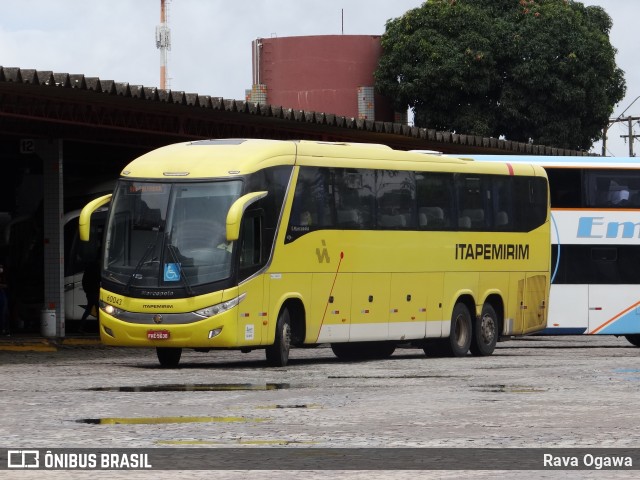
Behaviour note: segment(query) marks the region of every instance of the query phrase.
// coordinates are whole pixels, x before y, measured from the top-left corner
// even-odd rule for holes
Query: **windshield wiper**
[[[145,251],[141,257],[134,270],[128,280],[125,289],[126,293],[129,294],[131,285],[133,281],[136,277],[143,266],[147,263],[146,260],[150,253],[154,251],[157,245],[158,235],[159,237],[159,230],[153,242],[148,245]]]

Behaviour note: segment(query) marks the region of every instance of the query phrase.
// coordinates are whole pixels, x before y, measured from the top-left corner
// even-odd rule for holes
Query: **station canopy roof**
[[[32,138],[59,138],[72,141],[147,149],[151,149],[171,143],[211,138],[262,138],[381,143],[397,149],[410,150],[415,149],[457,154],[587,155],[583,152],[478,136],[432,130],[395,123],[344,117],[325,112],[304,111],[179,91],[161,89],[74,74],[0,66],[0,139],[11,137]]]

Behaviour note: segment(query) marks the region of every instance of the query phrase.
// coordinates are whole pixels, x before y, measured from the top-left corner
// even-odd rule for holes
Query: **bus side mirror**
[[[88,203],[82,210],[79,217],[79,237],[81,241],[89,241],[90,235],[90,225],[91,215],[99,208],[107,203],[111,200],[112,194],[107,194],[96,199]]]
[[[245,195],[236,200],[231,206],[228,212],[226,220],[226,239],[228,242],[238,240],[240,232],[240,225],[244,211],[253,203],[267,196],[268,192],[266,191],[262,191],[258,192],[253,192]]]

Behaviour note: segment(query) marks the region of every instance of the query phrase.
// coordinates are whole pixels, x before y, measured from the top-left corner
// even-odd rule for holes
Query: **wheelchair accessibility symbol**
[[[180,263],[168,263],[164,265],[164,281],[169,282],[174,282],[180,280]]]

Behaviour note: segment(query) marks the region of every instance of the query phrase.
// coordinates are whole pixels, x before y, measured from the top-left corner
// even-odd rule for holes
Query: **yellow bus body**
[[[250,349],[274,344],[277,318],[284,306],[293,302],[296,314],[303,316],[305,344],[369,341],[392,341],[401,342],[449,336],[453,307],[464,298],[473,309],[472,315],[478,316],[489,298],[504,305],[500,335],[523,335],[546,328],[546,307],[549,289],[550,237],[549,215],[541,226],[530,232],[351,230],[321,230],[310,232],[287,244],[285,240],[299,169],[306,166],[376,169],[547,177],[541,167],[523,164],[481,163],[460,159],[400,151],[377,145],[339,144],[305,141],[285,141],[249,140],[239,145],[201,145],[177,144],[155,150],[133,161],[122,171],[122,178],[167,181],[168,175],[207,179],[233,178],[273,166],[290,165],[293,169],[271,257],[264,268],[235,287],[199,296],[175,299],[133,298],[102,289],[100,295],[103,304],[129,312],[160,316],[158,325],[140,324],[119,320],[102,308],[100,312],[100,335],[105,344],[118,346],[214,349]],[[223,313],[189,324],[171,324],[171,314],[194,311],[242,296],[239,304]],[[156,340],[147,338],[150,328],[167,330],[169,338]],[[527,255],[517,253],[517,245],[527,245]],[[509,245],[516,245],[516,251],[506,255]]]

